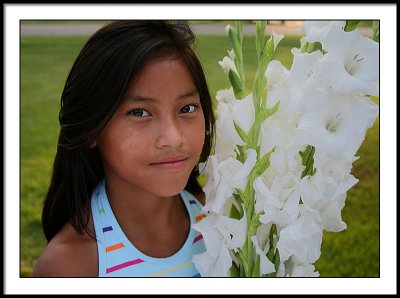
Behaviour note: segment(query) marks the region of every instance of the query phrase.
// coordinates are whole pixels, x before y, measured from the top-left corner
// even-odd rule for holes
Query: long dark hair
[[[122,98],[130,82],[143,67],[146,62],[152,59],[174,55],[181,58],[186,62],[199,93],[206,124],[206,132],[205,141],[200,161],[206,161],[211,152],[214,124],[214,119],[210,95],[202,67],[192,47],[195,37],[187,22],[183,21],[156,21],[137,20],[133,21],[114,21],[101,28],[88,40],[75,61],[67,78],[61,98],[61,109],[59,114],[60,132],[51,181],[44,203],[42,214],[42,224],[47,241],[51,240],[68,220],[79,233],[88,232],[86,227],[90,216],[90,200],[93,189],[105,175],[98,148],[90,148],[90,144],[103,129],[122,102]],[[200,192],[201,188],[197,181],[198,170],[194,169],[185,188],[195,194]]]

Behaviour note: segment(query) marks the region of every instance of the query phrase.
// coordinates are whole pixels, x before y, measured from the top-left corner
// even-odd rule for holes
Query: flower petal
[[[232,110],[233,114],[233,120],[247,133],[249,132],[254,122],[255,118],[255,112],[252,94],[250,94],[241,100],[237,100],[234,105]]]

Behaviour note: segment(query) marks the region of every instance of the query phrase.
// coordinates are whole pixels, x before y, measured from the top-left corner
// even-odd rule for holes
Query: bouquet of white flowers
[[[350,173],[358,149],[364,140],[367,131],[374,123],[378,115],[378,106],[368,96],[379,96],[379,32],[378,23],[373,22],[373,39],[362,36],[355,28],[358,22],[334,21],[307,21],[298,29],[302,35],[300,48],[292,49],[293,63],[289,71],[280,62],[272,59],[276,48],[283,36],[274,32],[268,40],[265,34],[266,21],[257,21],[256,26],[256,47],[258,66],[251,93],[245,95],[245,80],[242,47],[243,35],[241,22],[236,22],[236,31],[229,24],[226,29],[232,48],[220,63],[231,83],[231,88],[217,92],[215,153],[200,167],[208,179],[203,189],[206,195],[206,203],[202,211],[206,216],[192,227],[202,233],[207,251],[193,257],[193,262],[202,276],[320,276],[313,265],[320,256],[323,230],[338,232],[346,229],[346,223],[342,222],[341,212],[345,204],[346,192],[359,181]]]

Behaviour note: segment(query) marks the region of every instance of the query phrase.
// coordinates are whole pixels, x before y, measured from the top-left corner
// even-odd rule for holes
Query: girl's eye
[[[128,115],[131,115],[137,117],[147,117],[151,115],[149,112],[144,109],[134,109],[130,111],[129,110]]]
[[[195,111],[198,107],[198,105],[194,104],[189,104],[180,109],[180,113],[191,113]]]

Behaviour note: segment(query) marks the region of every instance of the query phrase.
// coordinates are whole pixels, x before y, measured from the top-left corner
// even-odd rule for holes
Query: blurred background
[[[80,50],[90,35],[107,22],[102,20],[88,21],[21,21],[20,54],[20,89],[21,93],[20,104],[20,277],[29,277],[38,257],[47,244],[41,228],[41,207],[49,184],[59,131],[58,116],[61,95],[67,75]],[[343,221],[347,224],[347,229],[338,233],[323,233],[321,256],[315,265],[322,277],[379,277],[379,151],[379,118],[368,132],[365,140],[358,152],[359,159],[353,163],[352,174],[360,181],[347,193],[346,204],[342,212]],[[228,23],[234,25],[234,20],[212,21],[190,21],[197,36],[196,51],[204,67],[211,94],[214,99],[218,90],[231,87],[229,81],[218,64],[230,48],[224,29]],[[267,26],[267,35],[273,30],[286,35],[278,47],[274,58],[290,69],[292,61],[291,48],[300,46],[299,37],[293,30],[303,21],[285,21],[273,20]],[[248,82],[252,81],[256,66],[254,42],[255,23],[247,20],[244,29],[244,51],[246,78]],[[358,27],[362,34],[369,35],[371,31],[369,21],[362,21]],[[372,99],[379,104],[379,98]]]

